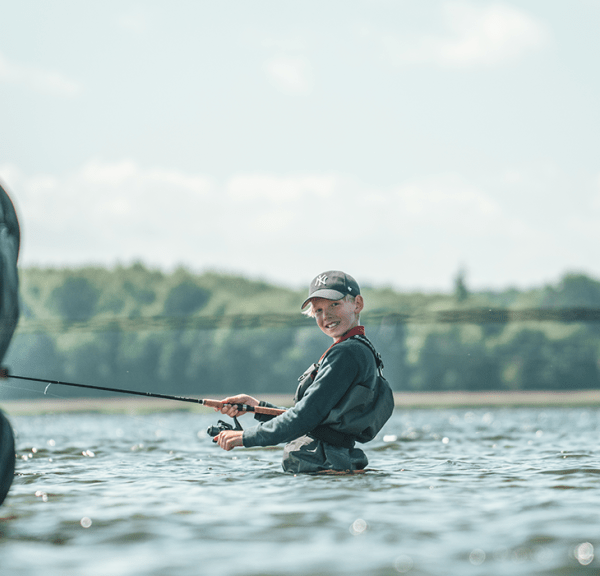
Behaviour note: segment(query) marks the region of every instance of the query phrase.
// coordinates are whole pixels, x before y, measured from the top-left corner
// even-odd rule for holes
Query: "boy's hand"
[[[222,449],[229,451],[237,446],[243,446],[243,442],[242,438],[243,434],[243,431],[233,430],[226,430],[220,432],[215,438],[215,440]]]
[[[237,407],[231,404],[246,404],[255,407],[259,405],[259,401],[251,396],[242,394],[231,397],[228,397],[220,401],[225,404],[220,408],[215,408],[215,411],[219,411],[223,414],[232,418],[246,413],[247,412],[238,410]]]

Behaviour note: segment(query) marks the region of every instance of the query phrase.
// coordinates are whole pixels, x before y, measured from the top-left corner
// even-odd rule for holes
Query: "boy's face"
[[[334,341],[338,339],[351,329],[358,325],[359,315],[364,305],[362,296],[358,295],[352,303],[352,301],[338,300],[336,301],[323,298],[312,298],[311,303],[312,309],[318,326],[325,334],[331,337]]]

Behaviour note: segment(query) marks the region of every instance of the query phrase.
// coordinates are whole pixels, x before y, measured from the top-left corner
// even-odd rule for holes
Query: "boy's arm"
[[[359,366],[352,352],[345,346],[340,345],[332,348],[324,359],[315,380],[307,389],[306,393],[298,403],[284,413],[270,420],[259,425],[245,430],[243,436],[243,445],[247,447],[276,445],[282,442],[287,442],[308,433],[324,420],[330,411],[338,402],[357,377],[359,370]]]
[[[254,417],[256,421],[262,422],[266,422],[276,417],[277,416],[255,413],[254,412]],[[281,409],[281,407],[275,405],[265,401],[260,401],[258,405],[258,406],[262,407],[277,408]]]
[[[220,447],[227,451],[232,449],[237,446],[243,446],[242,434],[243,436],[243,431],[237,430],[223,430],[215,437],[214,441],[217,442]]]

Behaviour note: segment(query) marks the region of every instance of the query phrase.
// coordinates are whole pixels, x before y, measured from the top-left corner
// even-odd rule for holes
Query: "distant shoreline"
[[[600,406],[600,389],[592,390],[562,391],[486,391],[472,392],[464,391],[442,392],[395,392],[396,409],[412,409],[467,408],[490,407],[494,408],[509,407],[565,407]],[[93,398],[43,398],[32,400],[12,400],[0,401],[0,407],[6,414],[14,416],[72,412],[142,413],[182,410],[211,413],[213,410],[200,405],[161,399],[132,397],[121,397]],[[293,403],[291,395],[267,394],[260,397],[278,406],[289,406]],[[223,398],[223,394],[206,395],[207,398]]]

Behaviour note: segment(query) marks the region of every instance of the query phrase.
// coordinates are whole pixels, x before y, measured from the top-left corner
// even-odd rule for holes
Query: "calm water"
[[[546,575],[596,574],[600,573],[600,411],[596,409],[398,410],[380,437],[366,446],[373,471],[357,476],[289,476],[280,471],[281,448],[222,451],[213,445],[204,430],[218,419],[214,415],[179,412],[144,415],[61,414],[10,418],[17,436],[18,476],[0,514],[0,575],[84,576],[161,575],[169,576],[310,575]]]

